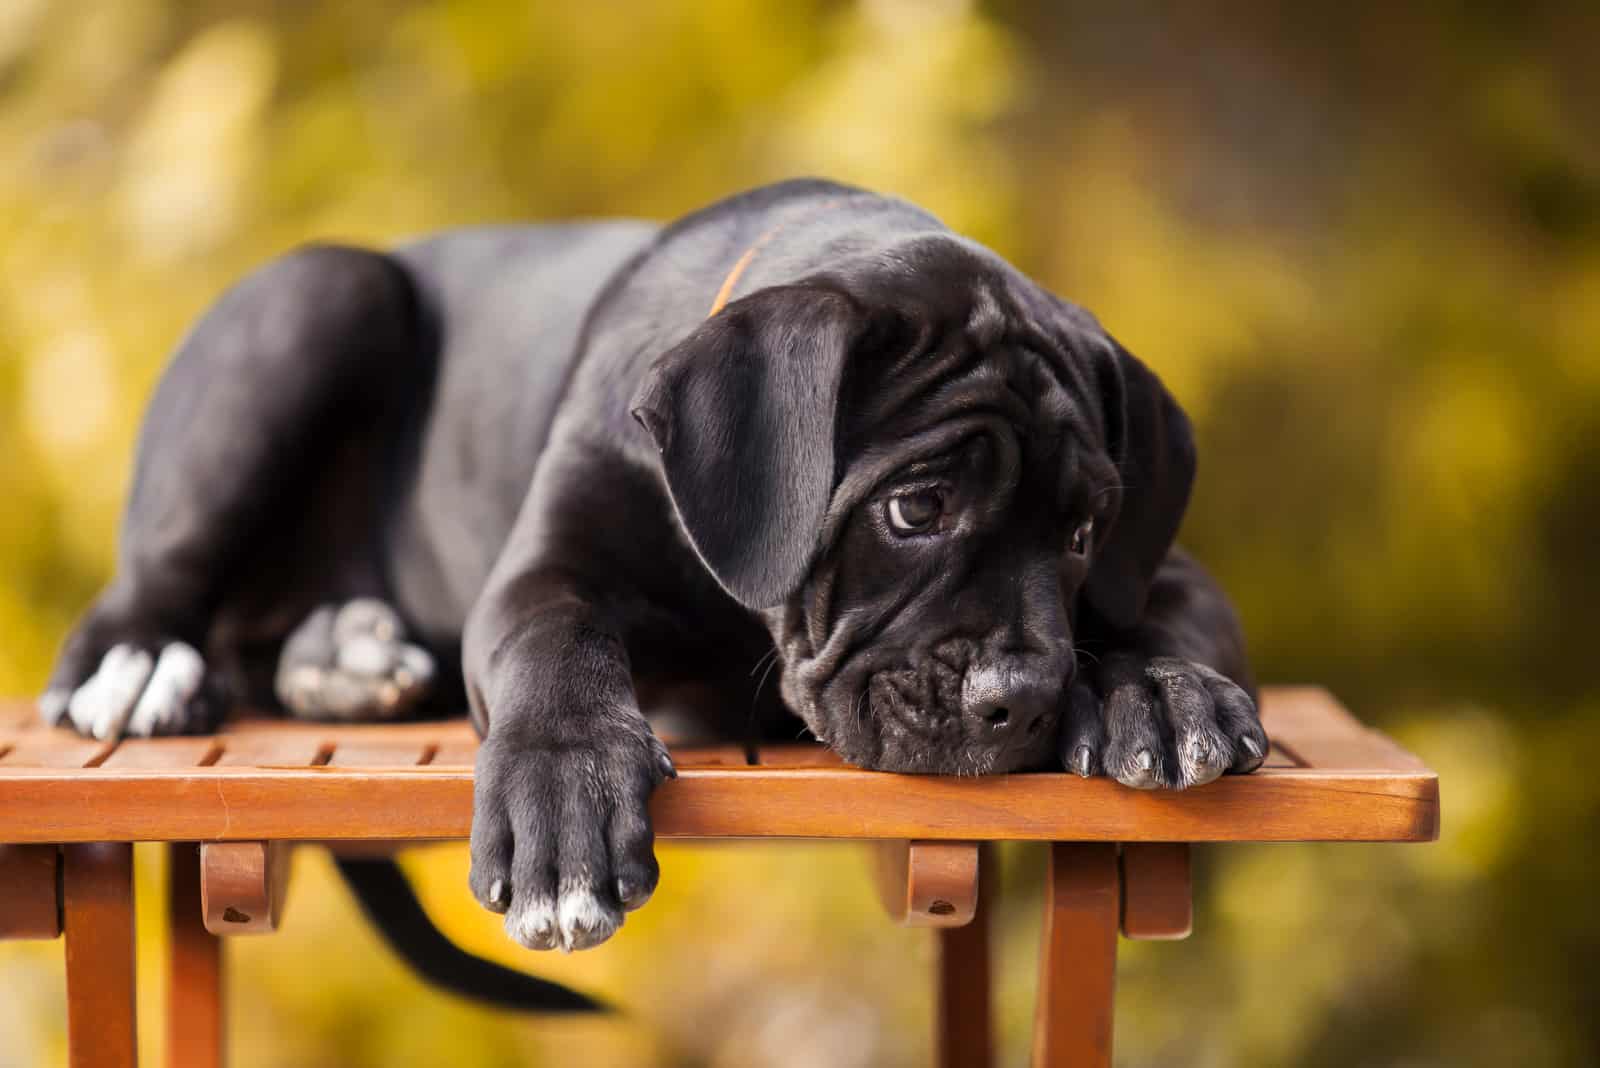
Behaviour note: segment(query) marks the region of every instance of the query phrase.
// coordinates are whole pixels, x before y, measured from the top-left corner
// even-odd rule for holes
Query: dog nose
[[[972,730],[981,738],[998,743],[1031,738],[1045,725],[1060,699],[1061,683],[1055,680],[1048,683],[1005,671],[979,670],[968,674],[963,693],[963,712]]]

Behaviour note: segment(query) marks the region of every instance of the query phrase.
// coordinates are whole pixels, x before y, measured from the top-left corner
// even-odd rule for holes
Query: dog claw
[[[628,880],[619,878],[616,884],[616,891],[618,899],[626,911],[632,911],[637,909],[647,902],[651,895],[651,888],[637,885]]]
[[[1114,776],[1124,785],[1135,789],[1152,790],[1161,785],[1161,776],[1155,754],[1149,749],[1141,749],[1128,761],[1119,765],[1123,770]]]
[[[1241,739],[1241,743],[1249,754],[1251,758],[1259,758],[1263,756],[1261,748],[1258,742],[1252,736],[1246,735]]]
[[[1081,745],[1075,752],[1073,762],[1073,768],[1082,778],[1089,778],[1091,774],[1092,751],[1088,745]]]

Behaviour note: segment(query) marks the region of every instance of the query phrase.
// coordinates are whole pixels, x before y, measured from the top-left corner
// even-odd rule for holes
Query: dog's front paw
[[[1065,766],[1085,777],[1102,771],[1125,785],[1143,790],[1164,787],[1180,789],[1209,782],[1226,772],[1244,773],[1257,769],[1265,758],[1268,743],[1253,700],[1244,689],[1209,667],[1176,657],[1108,656],[1099,669],[1098,688],[1081,682],[1072,688],[1069,721],[1061,737]]]
[[[513,939],[531,949],[584,949],[606,941],[623,923],[624,914],[645,904],[659,879],[647,803],[653,788],[675,773],[666,750],[642,722],[617,732],[623,736],[564,746],[538,746],[489,734],[477,758],[470,886],[485,908],[506,914],[505,929]]]

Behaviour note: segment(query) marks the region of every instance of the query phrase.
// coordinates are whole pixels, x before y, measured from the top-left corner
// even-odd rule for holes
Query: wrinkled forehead
[[[1059,304],[993,253],[964,239],[940,234],[841,264],[836,281],[869,309],[879,327],[870,333],[846,365],[838,430],[841,444],[852,452],[889,442],[961,415],[984,415],[1009,421],[1019,432],[1043,439],[1077,430],[1099,441],[1103,427],[1081,344],[1072,335],[1079,327],[1055,314]]]
[[[1019,462],[1051,466],[1070,479],[1086,454],[1103,454],[1103,420],[1084,353],[1051,317],[1049,297],[993,254],[960,239],[941,239],[910,246],[875,262],[856,263],[838,278],[883,324],[868,336],[847,365],[837,426],[839,466],[833,512],[852,507],[878,483],[909,463],[947,451],[976,435],[986,434],[1015,446]]]

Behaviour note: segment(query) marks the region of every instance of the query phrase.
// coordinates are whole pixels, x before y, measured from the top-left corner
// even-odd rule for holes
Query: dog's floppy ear
[[[654,362],[630,409],[659,449],[669,493],[696,551],[721,584],[744,605],[757,609],[776,605],[797,588],[815,556],[821,524],[833,489],[835,424],[845,360],[863,331],[864,314],[848,296],[832,289],[801,285],[763,289],[726,307]]]
[[[1096,549],[1086,581],[1086,593],[1097,614],[1117,628],[1130,628],[1141,619],[1151,581],[1172,547],[1188,501],[1196,470],[1196,456],[1190,421],[1153,371],[1108,337],[1109,350],[1097,345],[1096,376],[1102,400],[1107,446],[1118,472],[1120,502],[1112,525]]]

